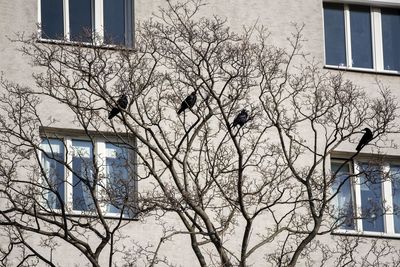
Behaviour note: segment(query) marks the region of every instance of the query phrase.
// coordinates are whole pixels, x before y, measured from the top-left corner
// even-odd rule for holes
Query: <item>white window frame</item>
[[[384,232],[363,231],[363,222],[361,208],[361,176],[350,177],[351,190],[354,219],[355,230],[352,230],[339,228],[334,230],[334,234],[338,234],[357,235],[377,237],[390,238],[400,238],[400,233],[395,233],[393,210],[392,183],[389,179],[385,179],[382,183],[382,199],[386,213],[383,216]],[[359,160],[350,161],[345,164],[349,164],[350,169],[354,174],[360,173],[360,165],[363,163],[368,163],[368,159],[357,159]],[[390,172],[390,165],[394,164],[398,165],[396,161],[390,161],[380,165],[384,174],[384,178],[389,176],[385,176]],[[330,163],[343,163],[346,159],[332,158]]]
[[[91,0],[92,24],[93,27],[92,32],[92,37],[93,43],[89,42],[70,41],[70,32],[69,9],[69,0],[62,0],[63,4],[64,40],[48,39],[42,37],[41,24],[41,0],[37,0],[37,22],[39,26],[37,32],[39,40],[45,42],[62,43],[66,42],[72,44],[82,44],[99,46],[100,45],[112,48],[117,46],[113,44],[104,44],[104,15],[103,0]],[[129,47],[127,43],[123,44],[128,48],[133,48],[134,32],[134,20],[135,16],[134,11],[134,0],[132,0],[132,7],[131,14],[132,24],[131,26],[132,30],[131,35],[132,45]],[[128,16],[125,15],[125,25],[129,24],[128,23]]]
[[[330,65],[326,63],[326,57],[325,36],[323,33],[324,61],[324,66],[328,68],[348,70],[353,70],[357,71],[400,75],[400,71],[392,70],[385,70],[384,67],[383,42],[381,16],[381,7],[388,7],[400,9],[400,3],[398,0],[388,1],[371,0],[363,1],[354,1],[338,0],[336,1],[333,0],[329,1],[324,1],[324,3],[334,3],[343,4],[344,8],[345,47],[346,59],[346,66]],[[351,35],[350,14],[350,10],[349,6],[353,4],[354,5],[370,6],[372,52],[373,68],[367,68],[353,67],[352,53],[351,48]],[[323,30],[325,33],[325,20],[323,17]]]
[[[73,173],[65,167],[64,170],[64,207],[68,215],[92,215],[92,212],[75,210],[73,208]],[[73,152],[72,140],[83,141],[90,141],[86,136],[75,136],[63,135],[61,136],[43,136],[41,140],[50,139],[56,139],[61,140],[64,144],[64,161],[71,166],[73,158]],[[111,139],[113,138],[94,137],[93,140],[94,146],[93,153],[95,157],[97,157],[98,162],[106,162],[106,143],[121,144],[116,140]],[[112,218],[118,218],[121,216],[121,212],[116,213],[108,212],[107,209],[109,204],[105,202],[101,201],[101,211],[104,216]],[[132,176],[137,176],[136,163],[136,155],[132,150],[132,157],[133,167],[132,165],[133,172]],[[106,169],[104,164],[103,166],[99,166],[99,177],[106,177]],[[127,219],[135,219],[135,214],[129,216],[123,213],[122,218]],[[107,184],[107,179],[102,179],[98,182],[106,188]],[[137,193],[137,179],[134,179],[134,186],[135,196]],[[50,209],[56,213],[61,213],[61,209]],[[96,195],[97,199],[102,197],[101,193],[97,191]],[[47,206],[46,200],[41,198],[42,205]],[[39,159],[42,159],[42,152],[40,149],[38,152]],[[40,178],[39,183],[44,182]],[[136,201],[136,195],[134,200]],[[97,186],[98,188],[102,187]]]

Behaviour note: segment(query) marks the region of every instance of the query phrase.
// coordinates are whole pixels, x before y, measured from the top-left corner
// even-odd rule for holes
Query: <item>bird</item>
[[[362,148],[370,142],[373,137],[373,135],[372,131],[368,128],[364,128],[363,131],[365,131],[365,133],[360,140],[358,146],[357,144],[356,151],[358,151],[359,152]]]
[[[128,105],[128,100],[127,95],[123,94],[117,101],[117,106],[112,108],[112,109],[109,114],[108,119],[110,119],[110,120],[114,117],[120,112],[121,112],[121,109],[126,109]]]
[[[246,110],[244,109],[242,109],[240,113],[237,115],[232,124],[232,127],[234,127],[238,125],[241,127],[249,120],[249,116]]]
[[[180,108],[177,113],[178,115],[187,109],[193,107],[195,103],[197,98],[196,96],[196,92],[194,90],[190,95],[186,97],[186,98],[181,104]]]

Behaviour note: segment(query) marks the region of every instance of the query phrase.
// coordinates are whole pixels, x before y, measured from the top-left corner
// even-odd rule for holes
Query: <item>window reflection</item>
[[[365,231],[384,232],[384,217],[383,219],[384,210],[382,196],[382,172],[379,166],[366,164],[361,164],[360,166],[362,174],[360,175],[361,189],[361,206],[363,229]]]
[[[64,202],[64,163],[63,165],[64,157],[64,145],[62,141],[57,139],[44,139],[41,144],[41,148],[43,151],[41,158],[42,165],[45,173],[44,182],[44,186],[50,189],[46,191],[45,195],[45,199],[47,206],[52,209],[60,209]],[[60,203],[59,197],[62,201]]]
[[[373,68],[372,49],[371,19],[370,11],[370,7],[366,6],[350,6],[350,20],[352,57],[352,67]]]
[[[132,166],[130,163],[129,150],[125,146],[108,143],[106,145],[106,167],[107,189],[108,194],[110,202],[107,207],[107,211],[111,213],[120,213],[123,207],[125,209],[124,214],[128,215],[129,211],[125,206],[127,201],[133,200],[134,181],[131,174],[133,173]]]
[[[64,21],[63,14],[63,0],[41,0],[41,30],[42,38],[51,39],[55,39],[59,40],[64,38],[64,24],[63,19]]]
[[[324,16],[325,38],[325,50],[326,64],[330,65],[341,66],[346,66],[345,36],[344,14],[344,10],[343,5],[340,4],[324,3]]]
[[[73,210],[85,211],[94,210],[93,202],[93,198],[90,190],[93,186],[93,148],[92,143],[88,141],[84,141],[72,140],[73,158],[72,157],[73,180]]]
[[[384,59],[384,70],[393,70],[400,71],[400,9],[389,9],[381,8],[382,26],[383,49]]]
[[[354,222],[353,205],[351,186],[350,169],[349,164],[343,164],[339,162],[333,162],[332,165],[332,172],[337,174],[332,188],[334,193],[338,191],[336,198],[336,206],[338,210],[338,216],[341,223],[340,228],[349,230],[355,228]]]
[[[70,29],[70,39],[73,41],[88,42],[92,41],[92,0],[69,0],[69,7]]]

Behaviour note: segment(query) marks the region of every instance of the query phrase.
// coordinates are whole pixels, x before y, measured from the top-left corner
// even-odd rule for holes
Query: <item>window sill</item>
[[[40,36],[37,40],[38,43],[49,44],[80,47],[89,48],[95,48],[107,50],[121,50],[135,52],[135,48],[131,47],[113,45],[101,44],[96,44],[84,42],[70,41],[62,40],[48,39],[40,38]]]
[[[400,3],[396,0],[324,0],[323,2],[343,3],[352,4],[367,5],[383,7],[399,7],[400,5]]]
[[[333,235],[344,236],[352,236],[370,238],[375,238],[390,239],[394,239],[399,240],[400,238],[400,233],[393,233],[393,234],[378,232],[358,231],[354,230],[350,230],[336,229],[338,230],[334,230],[331,234]]]
[[[379,71],[372,69],[357,68],[349,67],[344,67],[329,65],[325,65],[324,68],[325,69],[337,70],[342,71],[354,72],[365,73],[369,73],[379,75],[398,76],[400,76],[400,72],[398,71],[393,71],[383,70]]]
[[[131,217],[124,216],[120,217],[120,214],[112,213],[107,213],[102,215],[105,219],[114,220],[132,221],[136,221],[140,220],[135,216]],[[99,217],[97,215],[93,215],[91,214],[78,211],[68,211],[65,216],[67,217],[82,218],[90,218],[94,219]],[[62,216],[61,211],[62,210],[53,210],[53,212],[47,212],[43,211],[39,212],[40,215],[49,216],[55,216],[60,217]]]

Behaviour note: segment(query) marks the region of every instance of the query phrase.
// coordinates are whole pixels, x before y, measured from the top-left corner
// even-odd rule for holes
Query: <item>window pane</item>
[[[130,174],[133,173],[132,168],[133,167],[130,163],[129,156],[129,150],[121,145],[115,145],[108,143],[106,145],[106,163],[107,189],[107,194],[110,200],[110,204],[107,205],[107,212],[116,213],[120,213],[122,208],[127,201],[132,202],[134,195],[134,181]],[[124,214],[129,215],[130,207],[124,207]]]
[[[65,188],[64,179],[64,165],[58,161],[64,162],[64,146],[62,140],[52,139],[44,139],[41,144],[41,148],[42,148],[44,152],[41,156],[41,161],[45,172],[45,176],[43,177],[45,186],[50,189],[45,194],[45,199],[49,208],[54,209],[60,209],[64,202],[64,186]],[[62,201],[60,203],[59,197]]]
[[[70,29],[70,39],[73,41],[91,42],[92,38],[92,7],[91,0],[69,0],[69,7]]]
[[[343,5],[338,4],[324,3],[324,17],[325,39],[325,52],[326,64],[330,65],[341,66],[346,66],[345,36],[344,23],[344,12]]]
[[[53,39],[63,39],[64,37],[63,11],[63,0],[41,0],[41,22],[42,38]]]
[[[93,183],[93,150],[92,143],[87,141],[82,141],[72,140],[73,152],[73,159],[72,163],[73,175],[73,209],[83,211],[94,210],[93,199],[89,188],[94,186]]]
[[[400,165],[394,165],[390,168],[392,183],[392,187],[393,207],[394,223],[395,233],[400,233]]]
[[[342,229],[355,229],[354,221],[353,208],[352,194],[351,185],[351,181],[349,176],[350,172],[349,164],[342,165],[342,163],[332,163],[332,172],[337,174],[334,182],[332,187],[334,193],[339,191],[336,197],[336,205],[335,205],[338,210],[338,215],[342,223],[340,227]]]
[[[370,11],[370,7],[366,6],[350,6],[350,19],[351,35],[352,57],[352,67],[373,68],[372,49],[371,19]]]
[[[110,44],[116,44],[121,45],[125,44],[125,7],[124,0],[104,0],[104,27],[105,43]]]
[[[360,165],[362,173],[361,176],[361,206],[363,227],[363,231],[384,232],[384,224],[383,217],[384,211],[382,199],[382,184],[381,171],[379,166],[365,164]]]
[[[383,50],[384,58],[384,70],[395,70],[400,71],[400,9],[385,9],[381,9],[382,23]]]

